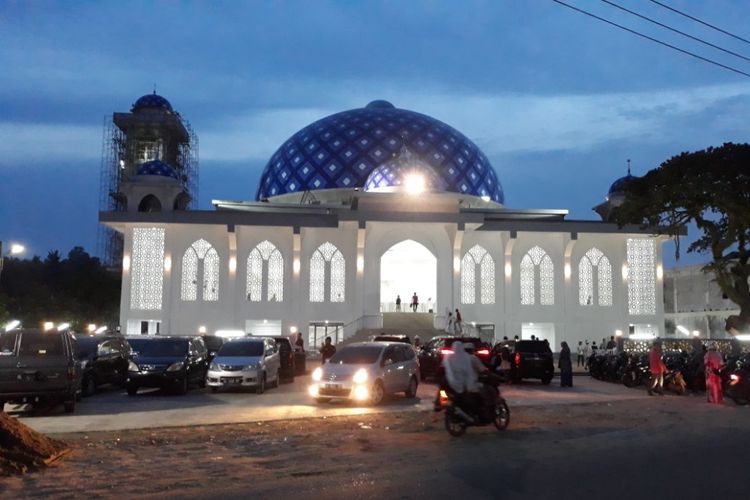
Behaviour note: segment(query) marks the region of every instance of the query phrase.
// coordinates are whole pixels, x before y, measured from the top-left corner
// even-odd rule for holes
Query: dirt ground
[[[529,467],[552,467],[555,459],[563,460],[563,466],[576,457],[575,450],[580,450],[581,467],[597,467],[595,451],[614,453],[622,439],[624,457],[637,453],[648,435],[673,436],[677,440],[706,434],[706,423],[719,430],[750,430],[750,410],[729,405],[721,407],[710,406],[697,397],[666,397],[609,403],[527,407],[513,410],[509,428],[501,433],[491,427],[470,428],[463,438],[451,438],[444,429],[442,419],[432,424],[431,413],[409,412],[347,417],[335,417],[245,424],[57,435],[75,449],[72,454],[51,468],[36,473],[0,479],[0,496],[7,498],[45,497],[66,498],[125,496],[203,498],[235,496],[246,498],[305,497],[332,498],[369,497],[404,498],[449,496],[450,488],[464,481],[474,496],[524,498],[543,486],[524,476]],[[532,481],[527,487],[517,486],[500,495],[492,493],[494,479],[483,472],[488,467],[510,481]],[[472,464],[483,464],[465,473]],[[561,448],[575,454],[557,453]]]

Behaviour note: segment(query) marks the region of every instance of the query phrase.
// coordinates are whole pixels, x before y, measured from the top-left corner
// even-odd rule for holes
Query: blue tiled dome
[[[407,176],[416,174],[424,178],[424,188],[428,191],[445,191],[446,187],[445,183],[437,174],[431,166],[421,161],[415,161],[408,149],[403,148],[402,153],[397,157],[375,168],[367,178],[364,187],[365,191],[376,191],[385,188],[391,188],[402,185]]]
[[[608,191],[608,195],[611,195],[624,192],[628,184],[638,177],[629,174],[625,176],[618,179],[613,182]]]
[[[153,94],[148,94],[141,97],[134,103],[131,109],[131,112],[146,109],[159,109],[171,112],[174,110],[168,100],[154,92]]]
[[[366,188],[366,182],[376,169],[394,160],[402,148],[406,148],[421,162],[426,163],[440,180],[440,187],[446,191],[478,196],[487,196],[495,202],[504,203],[504,194],[494,169],[484,154],[474,143],[452,127],[434,118],[408,110],[397,108],[387,101],[376,100],[364,107],[334,114],[312,123],[292,136],[274,153],[264,169],[256,195],[257,200],[284,194],[312,190],[340,188]]]
[[[153,160],[144,163],[137,169],[137,175],[147,175],[167,177],[173,178],[179,180],[179,176],[176,170],[168,164],[159,160]]]

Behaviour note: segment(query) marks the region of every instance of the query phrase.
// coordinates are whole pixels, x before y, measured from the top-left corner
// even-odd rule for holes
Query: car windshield
[[[446,346],[448,347],[452,346],[453,342],[459,341],[463,343],[464,345],[469,343],[474,345],[475,349],[479,349],[485,346],[481,339],[477,338],[454,338],[450,339],[446,339]]]
[[[410,343],[409,338],[404,336],[395,336],[382,335],[374,337],[374,341],[391,342],[395,342]]]
[[[262,356],[264,351],[264,346],[263,342],[255,341],[251,342],[235,341],[226,343],[219,349],[217,356],[221,357],[224,356],[241,356],[245,357],[258,356]]]
[[[161,339],[146,338],[142,339],[127,339],[132,349],[137,355],[149,357],[168,357],[185,356],[188,351],[188,341],[179,339]]]
[[[96,352],[99,341],[99,338],[85,337],[81,337],[77,336],[76,340],[78,355],[80,357],[86,357]]]
[[[63,349],[62,334],[22,334],[19,352],[19,356],[36,356],[34,357],[61,355],[63,354]]]
[[[202,336],[207,349],[210,351],[218,351],[223,344],[223,338],[214,336]]]
[[[329,362],[335,364],[372,364],[377,361],[383,348],[374,346],[349,346],[343,348],[332,357]]]

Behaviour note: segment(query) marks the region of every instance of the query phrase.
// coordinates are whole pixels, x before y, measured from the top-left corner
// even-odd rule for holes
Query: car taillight
[[[452,349],[446,348],[442,348],[440,351],[441,354],[444,355],[448,355],[453,353]]]
[[[520,365],[521,363],[521,355],[520,353],[516,353],[514,359],[514,361],[516,365]]]
[[[487,349],[481,349],[477,351],[476,354],[482,356],[488,356],[490,353],[491,352]]]

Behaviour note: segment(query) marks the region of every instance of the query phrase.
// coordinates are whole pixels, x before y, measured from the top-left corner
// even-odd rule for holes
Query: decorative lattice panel
[[[579,263],[579,304],[585,306],[597,304],[601,306],[612,306],[612,272],[611,265],[607,257],[598,249],[594,247],[588,250]]]
[[[477,300],[477,287],[479,290],[479,300],[481,304],[495,304],[495,270],[494,261],[486,250],[481,245],[474,245],[464,256],[461,262],[461,293],[462,303],[467,304],[474,304]],[[477,273],[477,265],[479,268],[479,273]],[[479,278],[477,281],[477,274]]]
[[[655,274],[656,260],[654,240],[648,239],[627,239],[628,281],[628,299],[629,315],[650,315],[656,313],[656,279]]]
[[[199,239],[186,250],[182,257],[181,292],[181,300],[186,301],[198,301],[198,289],[201,294],[200,298],[205,301],[218,301],[219,295],[220,260],[217,251],[205,239]]]
[[[554,265],[548,254],[540,246],[535,246],[528,251],[521,261],[520,279],[521,305],[534,305],[536,302],[536,290],[539,289],[539,303],[542,305],[554,305]],[[537,278],[537,267],[538,269],[538,281]]]
[[[144,310],[161,310],[162,306],[165,230],[161,228],[133,228],[133,242],[131,272],[131,309]]]
[[[310,302],[323,302],[325,295],[325,265],[326,263],[322,253],[320,251],[316,250],[310,260]]]
[[[258,302],[262,300],[264,277],[267,290],[266,301],[283,301],[283,257],[278,249],[270,241],[266,240],[259,244],[250,252],[247,262],[247,281],[246,292],[248,301]]]

